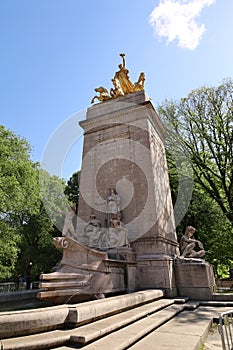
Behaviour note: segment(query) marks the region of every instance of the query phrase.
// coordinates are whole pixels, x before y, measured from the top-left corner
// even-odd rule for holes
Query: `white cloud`
[[[167,43],[169,43],[176,39],[178,40],[178,46],[186,49],[193,50],[197,47],[205,30],[206,30],[204,24],[198,24],[194,19],[199,16],[203,8],[214,4],[215,0],[160,0],[159,6],[156,6],[150,15],[149,22],[153,27],[156,33],[160,37],[167,37]]]

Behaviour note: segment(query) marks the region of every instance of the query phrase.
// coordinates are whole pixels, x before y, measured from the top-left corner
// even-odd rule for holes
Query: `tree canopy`
[[[233,224],[233,81],[230,78],[217,87],[205,87],[192,91],[187,98],[183,98],[179,101],[166,101],[160,106],[158,110],[160,117],[164,120],[167,127],[169,136],[168,141],[173,148],[176,147],[176,152],[180,152],[182,156],[185,154],[190,158],[195,179],[208,194],[218,205],[228,220]]]
[[[42,201],[42,197],[45,192],[47,196],[44,200],[50,203],[50,208],[55,208],[59,203],[59,210],[61,200],[57,197],[57,193],[63,192],[63,204],[64,202],[64,194],[65,182],[58,178],[49,176],[49,174],[43,171],[44,177],[47,187],[41,187],[39,180],[39,175],[42,171],[37,164],[32,162],[30,158],[31,150],[29,143],[23,138],[15,135],[16,134],[0,125],[0,280],[4,280],[18,274],[25,274],[29,263],[32,262],[32,273],[34,270],[34,275],[46,270],[50,270],[60,257],[59,253],[52,243],[52,236],[56,228],[50,218]],[[61,215],[56,214],[60,221],[62,221]],[[47,254],[45,258],[45,251]]]
[[[64,192],[67,196],[70,202],[72,202],[76,207],[76,213],[77,215],[79,200],[79,187],[80,175],[80,171],[76,171],[78,172],[73,173],[69,180],[68,179],[67,185]]]
[[[233,263],[233,156],[233,81],[229,79],[224,81],[218,87],[205,87],[192,91],[187,97],[177,101],[166,101],[158,107],[158,113],[166,126],[168,134],[166,141],[167,147],[167,156],[171,189],[177,223],[178,238],[184,231],[186,226],[192,225],[197,228],[196,237],[202,241],[206,250],[206,259],[214,264],[216,275],[221,268],[229,270]],[[182,190],[178,191],[180,186]]]
[[[30,161],[30,146],[26,140],[16,135],[2,126],[0,126],[0,278],[10,276],[15,267],[19,250],[19,244],[21,237],[18,228],[18,221],[16,225],[14,220],[16,216],[26,210],[32,214],[36,211],[38,199],[38,185],[36,173],[36,165]]]

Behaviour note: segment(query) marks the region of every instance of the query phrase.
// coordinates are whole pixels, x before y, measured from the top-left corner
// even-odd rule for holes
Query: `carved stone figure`
[[[84,231],[84,241],[85,245],[92,247],[98,247],[99,245],[100,237],[102,233],[101,229],[101,225],[100,221],[97,220],[95,215],[90,215],[90,219],[89,223],[85,226]]]
[[[109,190],[109,194],[107,199],[108,209],[108,213],[115,214],[119,213],[120,211],[120,197],[119,195],[114,188],[110,188]]]
[[[68,206],[68,211],[66,212],[62,212],[62,214],[65,214],[64,224],[62,232],[62,236],[69,236],[74,237],[75,235],[75,230],[73,224],[73,219],[75,215],[75,207],[73,206]]]
[[[101,243],[103,247],[110,247],[108,248],[118,247],[129,246],[128,238],[127,237],[128,233],[126,228],[123,223],[119,220],[118,214],[113,214],[111,219],[110,222],[110,226],[108,232],[102,237],[102,241]]]
[[[108,225],[110,225],[110,221],[112,217],[112,214],[118,214],[118,218],[120,218],[120,197],[119,195],[114,188],[109,188],[109,193],[107,199],[107,205],[108,221]]]
[[[195,232],[196,230],[194,227],[190,226],[189,225],[186,229],[185,234],[181,237],[180,244],[180,249],[181,257],[190,258],[200,258],[204,256],[205,254],[205,250],[204,252],[203,246],[201,242],[193,238],[191,238]],[[194,248],[197,247],[199,248],[199,251],[195,251]]]

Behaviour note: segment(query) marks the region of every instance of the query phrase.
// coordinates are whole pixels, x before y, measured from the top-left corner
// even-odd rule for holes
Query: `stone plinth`
[[[202,259],[180,258],[179,257],[174,260],[175,273],[176,277],[176,283],[179,296],[187,296],[192,299],[201,300],[211,300],[215,289],[215,282],[213,270],[212,265]]]
[[[174,259],[167,255],[162,254],[158,254],[150,255],[137,255],[137,286],[139,289],[148,288],[153,288],[155,285],[164,290],[167,297],[173,297],[177,295],[176,284],[174,272],[174,268],[173,263]]]
[[[118,247],[120,248],[111,249],[107,251],[108,257],[114,261],[114,260],[119,262],[120,261],[124,264],[125,274],[125,280],[126,292],[132,292],[138,289],[137,276],[137,270],[136,253],[130,248],[122,247]]]

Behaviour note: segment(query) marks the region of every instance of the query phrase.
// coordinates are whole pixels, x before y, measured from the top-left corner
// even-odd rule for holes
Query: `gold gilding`
[[[108,93],[108,90],[102,86],[99,87],[94,90],[99,93],[99,97],[97,95],[92,98],[91,103],[94,103],[95,99],[96,99],[101,102],[103,102],[110,99],[119,97],[120,96],[126,95],[133,92],[140,91],[144,89],[145,75],[142,71],[139,76],[138,81],[133,84],[130,80],[129,77],[129,72],[127,68],[126,67],[125,54],[119,54],[122,58],[122,64],[119,64],[119,69],[115,74],[112,80],[111,80],[113,84],[114,87],[110,89],[110,93]]]

